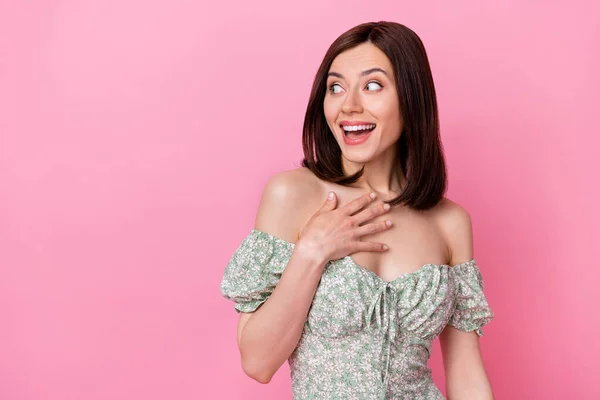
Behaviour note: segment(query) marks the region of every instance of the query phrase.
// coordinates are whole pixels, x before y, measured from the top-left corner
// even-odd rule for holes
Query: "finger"
[[[372,242],[360,241],[357,246],[358,250],[357,251],[381,252],[387,251],[388,250],[388,246],[382,243]]]
[[[320,210],[321,211],[329,211],[335,209],[335,208],[337,204],[337,197],[335,193],[336,192],[331,191],[328,195],[326,200],[322,206]]]
[[[345,214],[352,215],[362,209],[367,205],[373,201],[376,197],[374,193],[369,193],[364,195],[363,195],[356,198],[347,204],[340,208]]]
[[[392,225],[392,221],[388,220],[379,222],[366,224],[357,228],[355,232],[359,238],[366,235],[372,234],[383,231],[389,229]]]
[[[363,224],[363,223],[372,219],[377,216],[381,215],[388,211],[391,208],[389,204],[385,203],[381,203],[367,208],[359,212],[352,216],[352,219],[359,225]]]

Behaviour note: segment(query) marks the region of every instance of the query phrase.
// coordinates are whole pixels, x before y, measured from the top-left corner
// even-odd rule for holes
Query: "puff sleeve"
[[[489,306],[483,290],[484,288],[483,279],[480,271],[474,259],[471,261],[452,268],[457,291],[454,311],[448,323],[457,329],[468,332],[475,331],[481,338],[484,334],[482,327],[492,321],[494,314]]]
[[[291,256],[294,244],[283,240],[262,231],[252,229],[249,235],[245,237],[230,259],[224,272],[220,286],[221,295],[227,299],[235,302],[234,309],[238,312],[253,312],[268,299],[279,281],[281,275]]]

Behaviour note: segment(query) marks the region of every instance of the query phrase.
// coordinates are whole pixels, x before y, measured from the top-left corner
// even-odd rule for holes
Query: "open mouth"
[[[359,139],[361,137],[368,134],[374,130],[377,124],[366,124],[364,125],[353,125],[355,126],[347,125],[340,125],[340,126],[344,132],[345,136],[353,140]]]

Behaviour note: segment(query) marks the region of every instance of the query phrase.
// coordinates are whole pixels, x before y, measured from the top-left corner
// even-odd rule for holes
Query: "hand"
[[[332,197],[327,199],[325,203],[309,220],[301,232],[297,243],[322,259],[327,261],[342,258],[357,251],[369,251],[382,252],[388,249],[385,244],[372,242],[360,241],[362,236],[386,230],[392,226],[391,221],[365,223],[382,214],[389,211],[389,205],[383,204],[369,207],[365,207],[375,200],[375,195],[367,194],[356,198],[337,210],[337,198],[334,192],[329,192]]]

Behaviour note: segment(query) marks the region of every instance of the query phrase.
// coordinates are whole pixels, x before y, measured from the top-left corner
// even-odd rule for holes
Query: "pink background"
[[[482,269],[488,299],[496,314],[480,344],[497,399],[599,398],[598,285],[600,274],[600,217],[598,209],[598,126],[600,51],[600,7],[593,1],[522,2],[338,1],[304,0],[295,5],[282,1],[224,2],[112,0],[2,2],[0,6],[0,399],[62,399],[291,399],[289,371],[286,363],[267,386],[243,375],[235,340],[237,317],[232,304],[219,296],[219,282],[229,257],[252,226],[263,184],[273,173],[298,166],[301,156],[301,128],[312,79],[327,47],[339,34],[360,22],[385,19],[404,23],[421,35],[427,49],[436,84],[450,181],[448,196],[470,210],[475,231],[475,256]],[[437,340],[431,362],[437,384],[444,389],[441,357]]]

